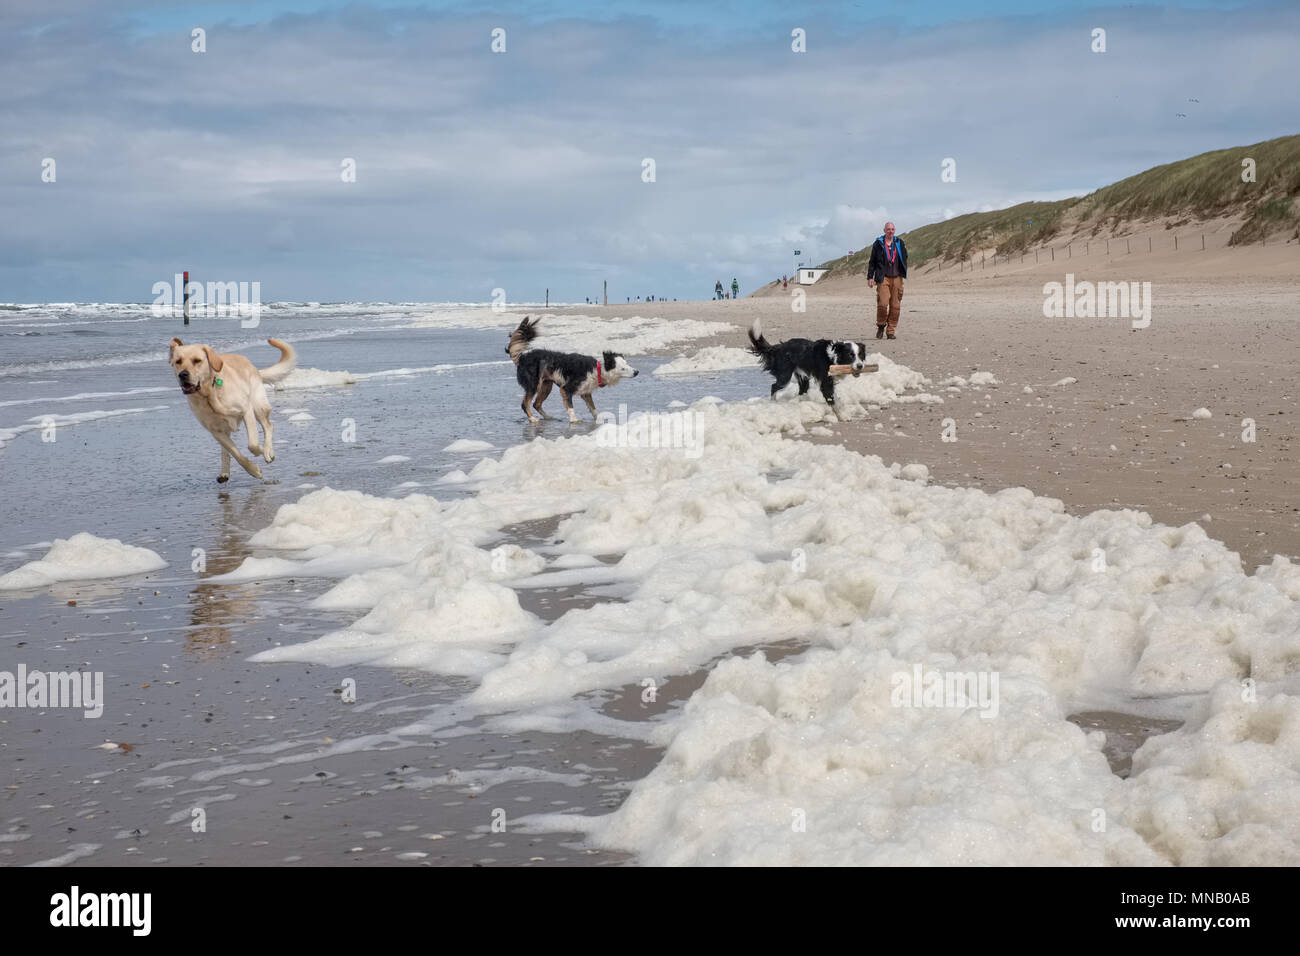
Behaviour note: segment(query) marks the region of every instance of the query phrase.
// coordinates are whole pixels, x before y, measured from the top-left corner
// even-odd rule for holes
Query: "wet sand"
[[[529,832],[516,821],[532,813],[597,814],[613,810],[662,757],[657,746],[590,733],[499,732],[489,716],[441,726],[420,725],[425,716],[453,705],[473,684],[414,671],[247,662],[247,656],[263,644],[315,635],[347,624],[351,615],[305,609],[306,600],[333,582],[284,580],[242,585],[211,585],[205,594],[163,571],[133,589],[106,582],[61,585],[44,613],[29,622],[8,616],[3,641],[20,650],[30,670],[76,669],[79,646],[94,641],[112,708],[99,720],[84,720],[79,712],[6,710],[3,754],[12,771],[0,798],[0,866],[63,861],[97,866],[236,865],[364,866],[421,865],[628,865],[631,855],[584,847],[577,835]],[[602,715],[621,721],[650,721],[682,705],[706,679],[707,667],[663,681],[651,701],[636,684],[600,693]],[[567,587],[520,589],[521,606],[550,622],[572,608],[618,599]],[[554,543],[561,516],[501,528],[501,540],[536,549]],[[209,551],[214,574],[237,567],[250,552],[233,529],[226,549]],[[802,641],[742,649],[777,659],[804,650]],[[356,681],[358,703],[344,703],[339,685],[346,676]],[[191,829],[196,807],[205,813],[203,833]],[[68,632],[70,638],[46,643],[32,636]],[[28,610],[37,602],[12,601],[14,608]],[[260,619],[244,613],[256,605]]]
[[[472,719],[438,734],[418,725],[420,718],[471,690],[470,683],[387,668],[252,664],[245,658],[267,642],[301,639],[343,626],[351,615],[308,610],[304,598],[325,590],[331,582],[285,580],[193,590],[191,582],[159,572],[144,587],[118,590],[111,581],[61,586],[45,610],[29,621],[9,612],[34,608],[37,602],[0,600],[7,621],[2,640],[21,654],[29,670],[75,669],[92,643],[111,706],[98,721],[70,711],[5,710],[3,755],[10,772],[0,795],[0,865],[32,864],[98,848],[80,859],[87,865],[608,865],[628,862],[628,855],[586,849],[564,834],[529,834],[512,827],[516,818],[536,812],[597,812],[621,803],[627,780],[642,777],[658,761],[658,751],[641,743],[589,734],[496,733]],[[592,597],[561,598],[539,589],[521,594],[543,619],[554,619],[575,603],[590,606]],[[676,698],[641,705],[639,687],[629,690],[639,705],[619,714],[627,720],[660,715]],[[236,567],[249,552],[236,542],[232,551],[210,550],[213,572]],[[512,528],[504,538],[535,546],[549,530]],[[344,676],[357,681],[357,704],[343,703],[339,689]],[[524,766],[529,774],[487,787],[493,773]],[[195,807],[206,813],[204,833],[190,829]],[[493,832],[494,811],[504,811],[505,832]],[[60,633],[70,637],[46,643],[39,636]],[[245,614],[256,604],[263,617]]]
[[[6,556],[5,571],[42,553],[34,542],[88,530],[154,549],[170,566],[151,574],[0,593],[0,670],[103,672],[105,715],[87,720],[80,710],[0,709],[0,866],[49,862],[77,865],[608,865],[628,862],[625,854],[589,851],[570,834],[528,834],[517,821],[532,813],[597,813],[620,804],[630,784],[654,767],[660,751],[641,742],[590,733],[511,733],[455,708],[473,682],[385,668],[250,663],[248,656],[275,643],[299,643],[351,624],[358,613],[314,610],[309,603],[336,582],[318,577],[231,583],[208,580],[269,552],[248,546],[249,538],[310,487],[332,486],[401,497],[414,487],[444,499],[464,492],[432,484],[447,468],[470,468],[479,456],[439,452],[452,438],[488,438],[498,450],[531,437],[570,434],[567,422],[532,428],[520,424],[514,378],[473,372],[276,395],[278,459],[259,483],[236,471],[228,485],[215,485],[216,448],[182,407],[159,420],[177,433],[174,461],[146,453],[154,432],[127,418],[69,432],[50,445],[27,435],[0,453],[0,465],[25,466],[28,485],[11,484],[2,550],[23,548],[25,556]],[[436,330],[375,334],[372,359],[379,368],[392,366],[391,335],[401,334],[405,352],[436,360],[498,358],[500,335]],[[520,591],[528,609],[546,621],[605,597],[564,589]],[[303,355],[325,368],[355,367],[364,355],[355,336],[337,343],[308,343]],[[644,705],[638,687],[602,694],[605,707],[628,707],[631,720],[660,716],[679,699],[670,692]],[[554,523],[501,529],[501,540],[533,546],[554,533]],[[693,396],[650,375],[640,393],[643,402]],[[149,385],[158,379],[152,366],[126,366],[123,386]],[[341,442],[334,424],[349,416],[363,425],[355,443]],[[287,409],[310,406],[315,422],[290,424]],[[341,701],[342,679],[357,681],[357,704]],[[206,832],[190,829],[195,808],[206,813]],[[206,552],[206,568],[191,569],[192,548]],[[428,417],[450,395],[455,414]],[[506,832],[492,831],[496,809],[505,811]],[[411,460],[383,466],[377,461],[397,452]]]

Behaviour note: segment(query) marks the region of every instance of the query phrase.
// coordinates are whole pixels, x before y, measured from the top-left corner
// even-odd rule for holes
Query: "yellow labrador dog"
[[[248,434],[248,448],[254,458],[262,454],[268,464],[274,460],[271,409],[264,384],[276,382],[290,373],[296,365],[296,354],[291,346],[277,339],[268,339],[268,343],[281,351],[281,359],[271,367],[259,370],[246,358],[237,354],[217,354],[207,345],[185,346],[179,338],[172,338],[170,345],[169,361],[197,419],[213,436],[222,448],[222,469],[217,479],[219,483],[228,482],[231,456],[253,477],[262,478],[260,467],[237,451],[232,439],[242,419]],[[261,424],[264,434],[264,444],[258,444],[257,422]]]

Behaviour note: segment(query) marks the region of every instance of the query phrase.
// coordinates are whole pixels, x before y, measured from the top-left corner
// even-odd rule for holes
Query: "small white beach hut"
[[[798,269],[797,280],[800,285],[810,285],[814,283],[824,275],[829,270],[822,268],[802,267]]]

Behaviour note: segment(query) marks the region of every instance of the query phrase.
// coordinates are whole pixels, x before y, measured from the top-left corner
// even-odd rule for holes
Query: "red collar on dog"
[[[604,384],[602,375],[601,362],[598,360],[596,366],[598,382],[598,387],[604,387]]]

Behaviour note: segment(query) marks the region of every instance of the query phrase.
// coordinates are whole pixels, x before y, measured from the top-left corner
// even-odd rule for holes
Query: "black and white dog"
[[[625,377],[634,377],[638,374],[620,354],[605,350],[600,359],[575,353],[563,353],[542,349],[529,349],[530,343],[537,337],[540,318],[536,321],[527,316],[510,336],[506,351],[517,367],[517,380],[525,392],[521,406],[530,422],[538,422],[529,405],[544,417],[550,418],[541,407],[553,387],[558,385],[571,423],[579,421],[570,401],[575,394],[583,398],[595,420],[597,412],[590,394],[596,389],[615,384]]]
[[[851,366],[855,374],[862,371],[866,365],[867,345],[843,340],[792,338],[773,345],[763,337],[760,321],[755,320],[749,329],[750,350],[761,359],[764,370],[773,375],[775,379],[771,392],[773,398],[794,379],[798,380],[800,396],[807,393],[811,379],[818,380],[823,397],[840,418],[839,411],[835,407],[835,377],[828,372],[832,365]]]

